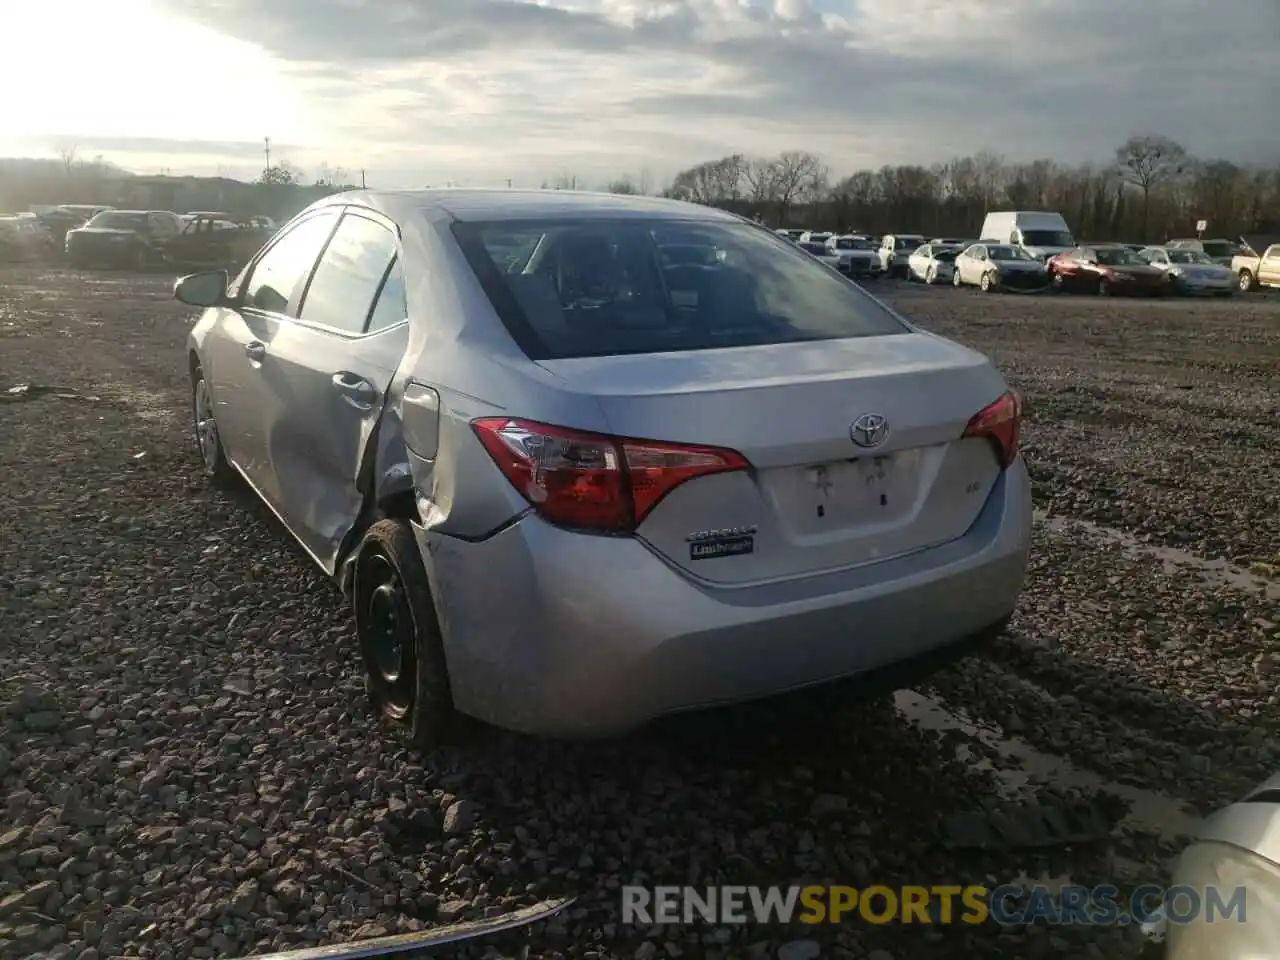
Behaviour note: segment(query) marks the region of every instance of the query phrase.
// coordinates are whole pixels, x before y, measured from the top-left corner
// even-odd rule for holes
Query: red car
[[[1101,295],[1163,296],[1169,292],[1169,280],[1162,271],[1144,262],[1127,245],[1111,243],[1083,246],[1058,254],[1047,261],[1046,269],[1054,289],[1094,293]]]

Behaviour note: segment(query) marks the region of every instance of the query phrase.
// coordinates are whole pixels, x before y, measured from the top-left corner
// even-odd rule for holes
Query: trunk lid
[[[662,354],[546,360],[539,364],[600,403],[611,432],[619,436],[725,447],[741,452],[753,465],[749,471],[700,477],[676,487],[641,523],[637,534],[674,564],[706,580],[731,584],[797,576],[881,560],[944,543],[962,536],[978,516],[1001,472],[989,441],[960,438],[970,418],[1005,392],[1005,382],[982,355],[925,332],[901,335]],[[888,437],[873,447],[860,447],[853,438],[854,423],[868,413],[887,420]]]

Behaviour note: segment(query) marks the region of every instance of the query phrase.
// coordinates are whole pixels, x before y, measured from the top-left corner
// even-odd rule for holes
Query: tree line
[[[907,231],[933,236],[977,236],[987,211],[1006,209],[1060,211],[1078,238],[1147,242],[1194,234],[1197,220],[1208,221],[1206,236],[1234,238],[1248,232],[1280,232],[1280,169],[1247,168],[1226,160],[1194,158],[1181,144],[1160,135],[1143,134],[1130,137],[1106,163],[1064,165],[1047,158],[1015,163],[989,151],[932,165],[887,165],[875,170],[859,170],[837,179],[818,154],[797,149],[770,158],[735,154],[701,163],[678,173],[662,194],[765,219],[771,225],[875,233]],[[608,185],[613,193],[644,193],[630,177]]]

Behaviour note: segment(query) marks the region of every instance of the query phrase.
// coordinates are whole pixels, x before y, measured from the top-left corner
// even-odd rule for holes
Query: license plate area
[[[769,494],[785,526],[798,535],[820,535],[862,527],[874,527],[899,521],[914,509],[920,468],[919,451],[906,450],[882,455],[793,467],[772,471],[767,483]]]

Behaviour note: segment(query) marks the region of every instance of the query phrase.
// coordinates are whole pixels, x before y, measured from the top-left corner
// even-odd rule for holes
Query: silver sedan
[[[285,226],[233,281],[221,272],[194,274],[176,283],[177,299],[206,309],[190,335],[188,356],[196,439],[209,477],[245,480],[351,602],[370,695],[383,717],[419,746],[447,736],[456,711],[526,733],[573,736],[611,735],[665,714],[769,695],[896,666],[921,671],[999,632],[1015,607],[1027,565],[1031,520],[1028,473],[1019,454],[1020,401],[985,357],[912,325],[792,244],[732,214],[673,201],[577,193],[454,190],[345,193],[321,200]]]
[[[1171,247],[1148,247],[1141,250],[1138,256],[1147,263],[1162,270],[1178,292],[1185,294],[1208,294],[1229,297],[1235,293],[1238,283],[1237,277],[1230,268],[1217,263],[1202,251],[1192,249]]]

